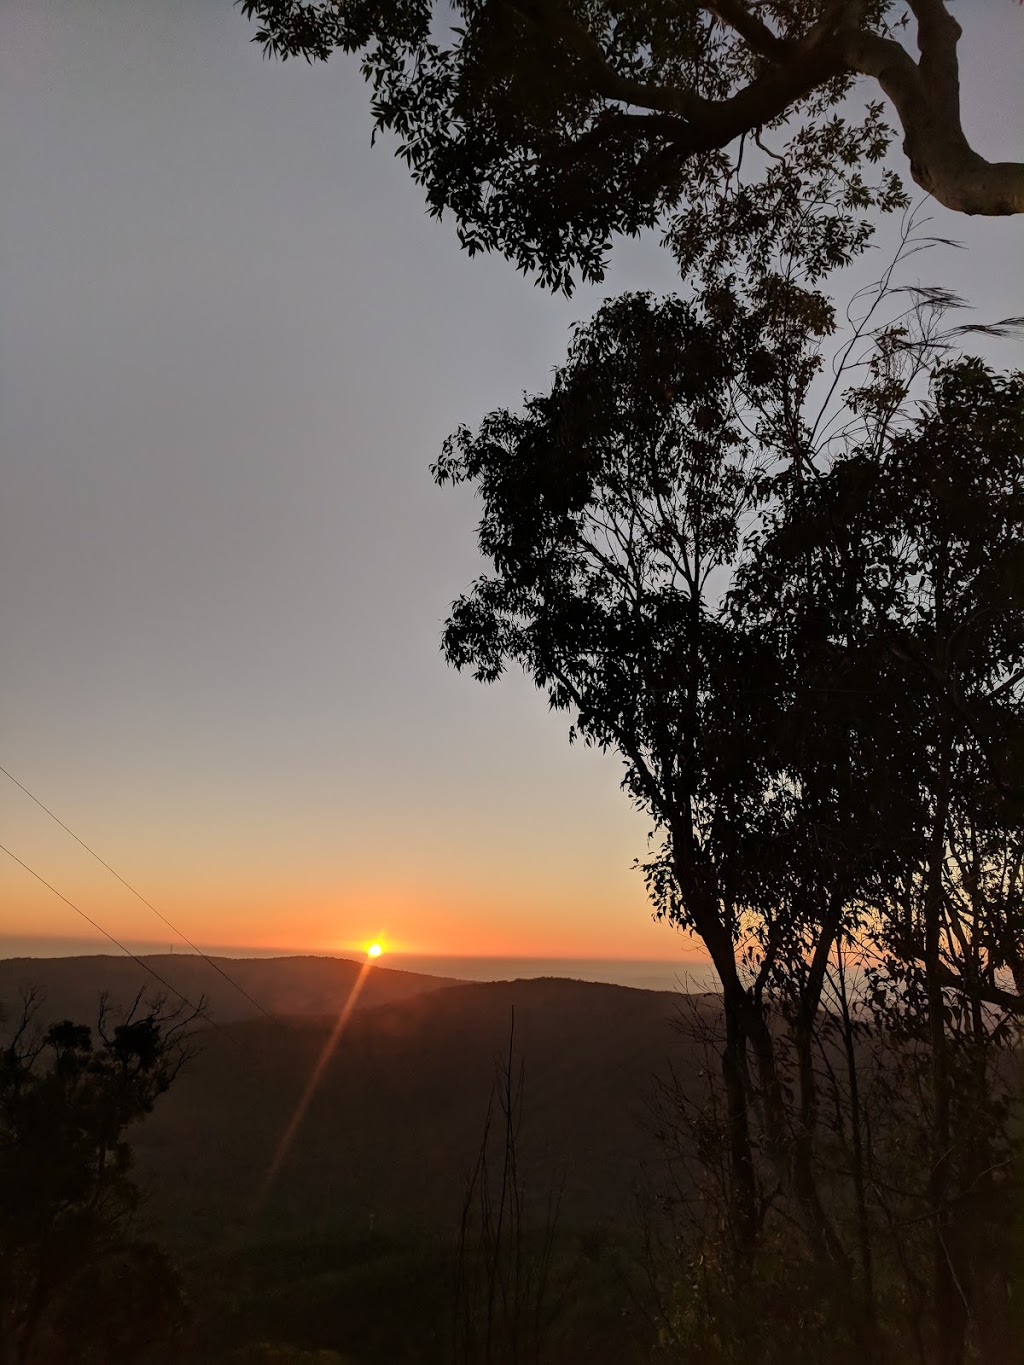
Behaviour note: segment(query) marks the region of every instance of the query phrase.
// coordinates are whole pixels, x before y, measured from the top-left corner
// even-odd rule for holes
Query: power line
[[[274,1019],[274,1015],[265,1008],[210,956],[194,943],[140,892],[133,886],[20,781],[1,764],[0,771],[99,863],[199,956],[215,970],[259,1012],[269,1019]],[[109,939],[113,937],[97,926]]]
[[[218,1024],[201,1005],[197,1005],[165,979],[148,963],[132,951],[31,867],[4,845],[0,843],[0,849],[14,861],[72,909],[103,935],[127,956],[133,960],[198,1016],[203,1018],[219,1031],[223,1031]]]

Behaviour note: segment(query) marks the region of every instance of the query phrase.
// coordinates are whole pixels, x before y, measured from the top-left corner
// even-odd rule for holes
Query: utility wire
[[[128,957],[133,960],[198,1016],[203,1018],[217,1030],[222,1031],[220,1026],[201,1005],[197,1005],[160,975],[151,965],[132,951],[31,867],[4,845],[0,844],[1,850],[102,934]]]
[[[0,764],[0,771],[10,780],[143,904],[153,913],[199,956],[215,970],[258,1011],[269,1019],[275,1019],[274,1015],[269,1011],[211,957],[193,942],[141,893],[133,886],[7,769]],[[116,942],[107,932],[97,925],[106,936]]]

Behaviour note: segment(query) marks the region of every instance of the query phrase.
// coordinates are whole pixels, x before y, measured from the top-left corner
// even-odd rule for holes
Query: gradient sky
[[[346,950],[378,937],[405,951],[659,958],[680,954],[681,940],[651,920],[633,858],[644,853],[647,826],[619,793],[617,761],[566,744],[566,724],[518,677],[486,690],[443,666],[437,640],[449,603],[477,573],[472,497],[434,490],[427,469],[449,430],[546,383],[573,321],[589,316],[601,296],[633,287],[673,288],[672,263],[653,240],[621,250],[605,288],[553,300],[499,259],[465,258],[450,224],[427,220],[419,193],[384,145],[371,150],[368,97],[351,63],[267,65],[227,0],[4,0],[0,44],[0,428],[4,474],[0,518],[0,761],[200,944]],[[130,941],[169,941],[171,935],[0,774],[0,840],[113,933]],[[965,3],[964,92],[968,132],[990,158],[1018,155],[1024,130],[1017,70],[1024,16],[1005,0]],[[932,258],[925,273],[963,291],[986,317],[1024,311],[1021,220],[971,222],[936,209],[934,229],[968,245]],[[0,854],[0,934],[78,936],[89,931],[67,906]]]

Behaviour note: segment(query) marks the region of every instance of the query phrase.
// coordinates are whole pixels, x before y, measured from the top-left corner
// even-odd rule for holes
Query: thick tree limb
[[[765,72],[726,100],[708,100],[689,88],[647,84],[621,75],[610,65],[598,41],[556,0],[510,0],[517,10],[555,43],[567,47],[578,59],[583,77],[598,97],[652,112],[650,121],[633,116],[632,132],[665,138],[676,155],[688,156],[720,148],[782,116],[786,110],[834,78],[847,74],[874,78],[893,104],[904,134],[903,145],[914,181],[948,208],[962,213],[995,216],[1024,212],[1024,163],[988,162],[970,147],[961,125],[957,47],[962,31],[942,0],[909,0],[917,23],[919,62],[897,41],[868,31],[863,27],[864,4],[838,0],[827,8],[821,20],[799,41],[783,38],[766,25],[742,0],[708,0],[702,8],[731,29],[768,65]]]
[[[843,72],[842,50],[835,38],[831,21],[819,22],[799,43],[779,39],[736,0],[726,0],[709,8],[756,41],[757,48],[777,58],[763,74],[725,100],[711,101],[684,87],[653,86],[624,77],[614,70],[596,39],[563,8],[551,0],[509,0],[513,7],[553,41],[570,49],[580,62],[581,72],[595,95],[623,104],[652,111],[651,115],[624,114],[631,122],[609,126],[666,139],[675,153],[687,156],[724,147],[749,132],[781,117],[790,106]]]
[[[755,15],[751,12],[743,0],[709,0],[703,8],[739,34],[753,51],[773,61],[780,61],[789,55],[792,45],[775,33]]]
[[[946,207],[967,214],[992,216],[1024,213],[1024,162],[989,162],[970,147],[961,122],[957,45],[962,31],[943,0],[906,0],[916,23],[919,60],[897,40],[869,27],[870,0],[825,0],[818,20],[801,36],[775,30],[752,0],[677,0],[681,8],[702,12],[729,31],[753,59],[751,82],[725,99],[707,99],[696,81],[644,81],[642,70],[618,71],[596,34],[579,15],[587,11],[558,0],[493,0],[513,10],[554,52],[574,59],[572,78],[594,103],[593,122],[604,120],[600,137],[613,133],[660,139],[668,162],[724,147],[782,117],[807,97],[837,79],[865,77],[876,82],[891,102],[903,131],[903,144],[914,181]],[[277,55],[324,59],[337,47],[365,47],[377,34],[335,0],[240,0],[244,15],[264,22],[255,39]],[[614,125],[607,116],[628,111],[635,122]],[[418,40],[400,39],[397,49],[415,53]],[[644,125],[637,116],[646,111],[651,120]]]
[[[957,46],[962,31],[941,0],[912,0],[911,7],[918,22],[919,63],[897,41],[863,32],[848,37],[844,54],[849,70],[875,78],[896,109],[904,134],[904,148],[914,180],[946,207],[962,213],[995,216],[1024,212],[1024,164],[1007,162],[989,163],[971,148],[963,131],[960,112]]]
[[[940,983],[945,987],[956,990],[968,998],[974,996],[981,1000],[999,1007],[1011,1013],[1024,1015],[1024,995],[1016,994],[988,984],[979,982],[975,983],[968,982],[949,969],[944,967],[939,972]]]

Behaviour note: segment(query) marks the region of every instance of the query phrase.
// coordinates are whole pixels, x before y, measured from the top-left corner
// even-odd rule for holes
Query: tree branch
[[[802,100],[837,77],[869,77],[878,83],[896,110],[913,179],[943,205],[957,212],[990,216],[1024,213],[1024,162],[988,162],[970,147],[960,120],[957,46],[961,31],[944,0],[906,0],[916,21],[919,61],[896,40],[870,28],[871,0],[824,0],[819,20],[801,37],[783,36],[760,17],[754,0],[683,0],[731,32],[763,70],[744,88],[724,100],[707,100],[692,84],[648,82],[615,69],[597,36],[564,0],[494,0],[513,11],[559,54],[574,59],[578,87],[611,107],[593,111],[597,140],[624,132],[663,139],[665,159],[654,164],[654,173],[671,182],[673,169],[667,162],[719,149],[785,115]],[[374,37],[394,41],[383,21],[372,23],[369,36],[345,6],[331,0],[240,0],[243,13],[264,23],[254,38],[269,52],[325,60],[333,50],[362,48]],[[630,107],[645,111],[663,121],[622,123],[602,117]],[[398,46],[412,55],[420,40],[399,40]]]
[[[893,104],[904,132],[904,147],[914,181],[946,207],[962,213],[998,216],[1024,212],[1024,164],[1008,162],[989,163],[971,148],[963,131],[960,112],[957,46],[962,31],[941,0],[909,0],[918,25],[919,63],[895,40],[862,31],[846,35],[844,57],[850,71],[875,78]]]
[[[754,52],[774,62],[785,59],[792,52],[792,44],[775,33],[740,0],[709,0],[701,6],[721,22],[734,30]]]
[[[595,94],[610,100],[694,120],[705,119],[714,105],[688,89],[646,84],[621,75],[610,65],[600,44],[589,31],[555,0],[506,0],[512,8],[548,38],[567,48],[575,55]]]
[[[1011,1013],[1024,1015],[1024,996],[1003,990],[998,987],[977,981],[969,983],[948,968],[942,966],[939,970],[939,980],[944,987],[956,990],[968,998],[973,996],[987,1003],[996,1005]]]
[[[648,118],[632,114],[630,123],[616,121],[605,129],[663,137],[676,155],[688,156],[717,149],[783,115],[790,107],[838,75],[853,74],[874,77],[893,104],[904,133],[904,148],[914,180],[945,206],[959,212],[995,216],[1024,212],[1024,163],[989,163],[971,148],[963,131],[960,110],[957,46],[962,31],[942,0],[908,0],[917,21],[918,64],[899,42],[864,29],[864,0],[828,5],[820,21],[799,42],[779,37],[740,0],[707,0],[703,8],[738,34],[753,52],[771,63],[768,70],[726,100],[709,101],[689,89],[647,85],[616,73],[596,39],[554,0],[510,0],[516,9],[551,38],[574,52],[596,96],[653,112]]]

